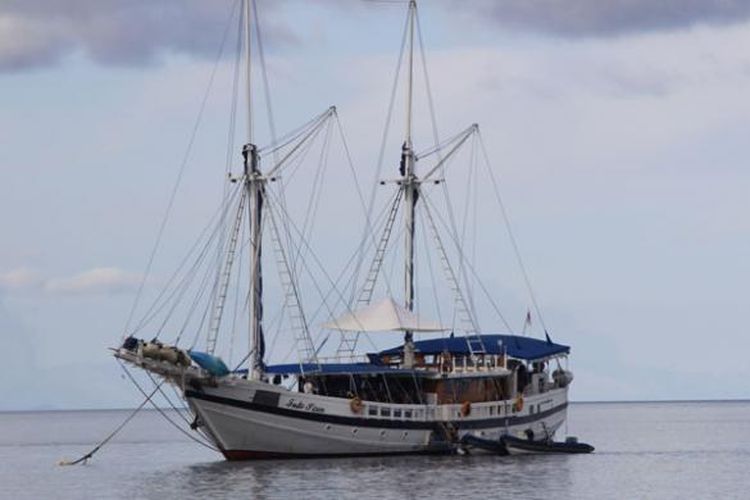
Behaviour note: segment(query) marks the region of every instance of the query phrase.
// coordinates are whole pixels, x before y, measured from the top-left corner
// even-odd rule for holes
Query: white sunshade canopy
[[[395,302],[392,298],[388,297],[380,301],[353,312],[347,313],[332,321],[322,324],[323,328],[341,331],[356,331],[365,332],[390,331],[434,332],[450,330],[436,322],[422,319],[412,312]]]

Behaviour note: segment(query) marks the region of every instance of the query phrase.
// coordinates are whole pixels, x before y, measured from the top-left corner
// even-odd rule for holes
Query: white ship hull
[[[470,414],[461,416],[461,405],[404,405],[364,402],[363,409],[357,413],[352,410],[348,400],[294,392],[265,383],[237,379],[228,384],[185,391],[186,399],[206,431],[227,459],[234,460],[263,458],[343,456],[449,452],[456,448],[446,438],[446,432],[453,432],[453,444],[467,433],[490,440],[497,440],[506,433],[523,438],[530,429],[538,438],[551,437],[564,421],[567,407],[567,388],[561,388],[526,397],[522,411],[514,412],[513,401],[478,403],[472,405]],[[384,410],[389,416],[381,416]]]

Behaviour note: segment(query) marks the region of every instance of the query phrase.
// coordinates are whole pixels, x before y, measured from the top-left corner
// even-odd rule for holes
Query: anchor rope
[[[58,464],[62,466],[75,465],[85,463],[106,444],[120,432],[143,408],[158,391],[164,382],[162,381],[157,386],[149,395],[147,395],[140,405],[133,410],[123,422],[119,425],[103,440],[87,453],[74,461],[62,460]]]
[[[161,392],[161,387],[164,383],[164,381],[159,382],[155,390],[148,396],[145,391],[122,362],[118,362],[130,380],[140,392],[142,394],[147,397],[147,402],[150,402],[154,409],[173,426],[184,435],[195,442],[215,451],[220,451],[216,447],[207,443],[202,440],[197,438],[189,433],[181,427],[172,419],[153,401],[153,395],[157,392]]]

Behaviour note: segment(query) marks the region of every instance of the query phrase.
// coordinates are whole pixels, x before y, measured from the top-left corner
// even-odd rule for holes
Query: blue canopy
[[[403,351],[403,345],[400,346],[385,350],[377,354],[368,354],[372,363],[326,363],[320,364],[308,363],[301,365],[297,363],[273,365],[265,367],[265,373],[273,375],[299,375],[304,373],[343,374],[375,374],[386,373],[390,374],[419,375],[424,372],[390,367],[380,363],[380,356],[401,355]],[[498,335],[480,335],[486,354],[506,354],[511,357],[526,360],[537,360],[560,354],[566,354],[570,352],[570,347],[549,341],[514,335]],[[424,354],[438,354],[447,351],[455,355],[470,354],[467,338],[462,336],[424,340],[415,342],[415,351]],[[247,370],[239,370],[235,373],[243,373]]]
[[[515,335],[480,335],[486,354],[506,354],[511,357],[526,360],[533,360],[545,358],[559,354],[568,354],[571,347],[554,343],[550,341]],[[423,340],[415,342],[415,351],[423,354],[441,354],[444,350],[454,354],[471,354],[466,336],[456,336],[444,338]],[[397,347],[381,351],[379,355],[400,355],[403,351],[403,344]]]
[[[380,365],[367,363],[331,363],[319,364],[310,363],[301,365],[298,363],[284,364],[267,366],[265,370],[266,374],[278,374],[282,375],[297,374],[307,373],[342,374],[373,374],[382,373],[411,375],[415,371],[404,369],[392,368]]]

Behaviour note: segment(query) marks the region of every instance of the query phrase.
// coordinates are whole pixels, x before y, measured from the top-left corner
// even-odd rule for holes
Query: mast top
[[[413,97],[413,70],[414,48],[414,27],[417,5],[415,0],[410,0],[408,15],[409,48],[408,65],[408,78],[406,102],[406,127],[405,134],[404,149],[411,152],[413,146],[412,141],[412,137]]]
[[[244,45],[244,49],[246,72],[246,84],[247,128],[247,143],[253,143],[253,107],[252,100],[253,96],[252,89],[252,28],[252,8],[255,0],[243,0],[243,11]]]

